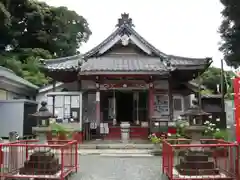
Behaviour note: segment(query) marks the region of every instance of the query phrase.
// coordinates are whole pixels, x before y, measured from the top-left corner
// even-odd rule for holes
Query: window
[[[173,106],[175,111],[182,111],[183,110],[182,103],[182,98],[178,97],[179,98],[174,97],[176,98],[173,98]]]

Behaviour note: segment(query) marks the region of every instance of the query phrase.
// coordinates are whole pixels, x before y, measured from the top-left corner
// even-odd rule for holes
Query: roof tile
[[[81,70],[82,72],[91,71],[167,71],[169,70],[160,59],[160,58],[146,56],[146,57],[134,55],[114,55],[110,56],[104,56],[91,58],[86,62],[82,64]]]

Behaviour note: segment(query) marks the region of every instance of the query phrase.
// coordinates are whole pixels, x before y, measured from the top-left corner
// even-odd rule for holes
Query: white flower
[[[220,118],[217,118],[216,121],[219,122],[220,120]]]
[[[218,128],[216,128],[216,131],[219,132],[221,130]]]
[[[180,127],[183,128],[184,126],[184,124],[180,124]]]
[[[228,129],[232,128],[228,125],[227,128]]]
[[[180,116],[177,117],[178,120],[182,120],[182,117]]]
[[[208,121],[205,121],[204,124],[207,125],[211,122]]]
[[[171,136],[171,133],[166,134],[169,136]]]
[[[154,124],[155,126],[159,126],[159,122],[155,122]]]
[[[52,124],[56,122],[56,119],[54,118],[50,118],[49,121],[50,124]]]
[[[212,115],[211,115],[207,117],[210,119],[212,119]]]

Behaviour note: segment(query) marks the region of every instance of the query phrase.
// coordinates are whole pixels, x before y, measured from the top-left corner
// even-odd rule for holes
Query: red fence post
[[[235,164],[236,176],[238,180],[240,178],[239,169],[239,162],[240,164],[239,159],[239,144],[237,144],[236,147],[236,159]]]
[[[75,170],[77,173],[78,165],[78,144],[79,143],[75,142],[75,155],[74,153],[75,159]]]
[[[163,141],[162,146],[162,172],[164,175],[165,171],[164,169],[165,165],[165,147],[166,149],[165,145],[165,141]]]
[[[235,127],[236,135],[236,140],[239,144],[240,142],[240,78],[238,77],[237,77],[233,80],[234,92],[234,99],[235,113],[235,117],[236,129]]]

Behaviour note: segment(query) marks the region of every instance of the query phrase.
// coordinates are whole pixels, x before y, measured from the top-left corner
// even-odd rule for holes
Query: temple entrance
[[[123,121],[127,121],[131,123],[133,123],[133,92],[125,91],[120,91],[116,92],[116,106],[117,114],[117,122],[120,123]]]

